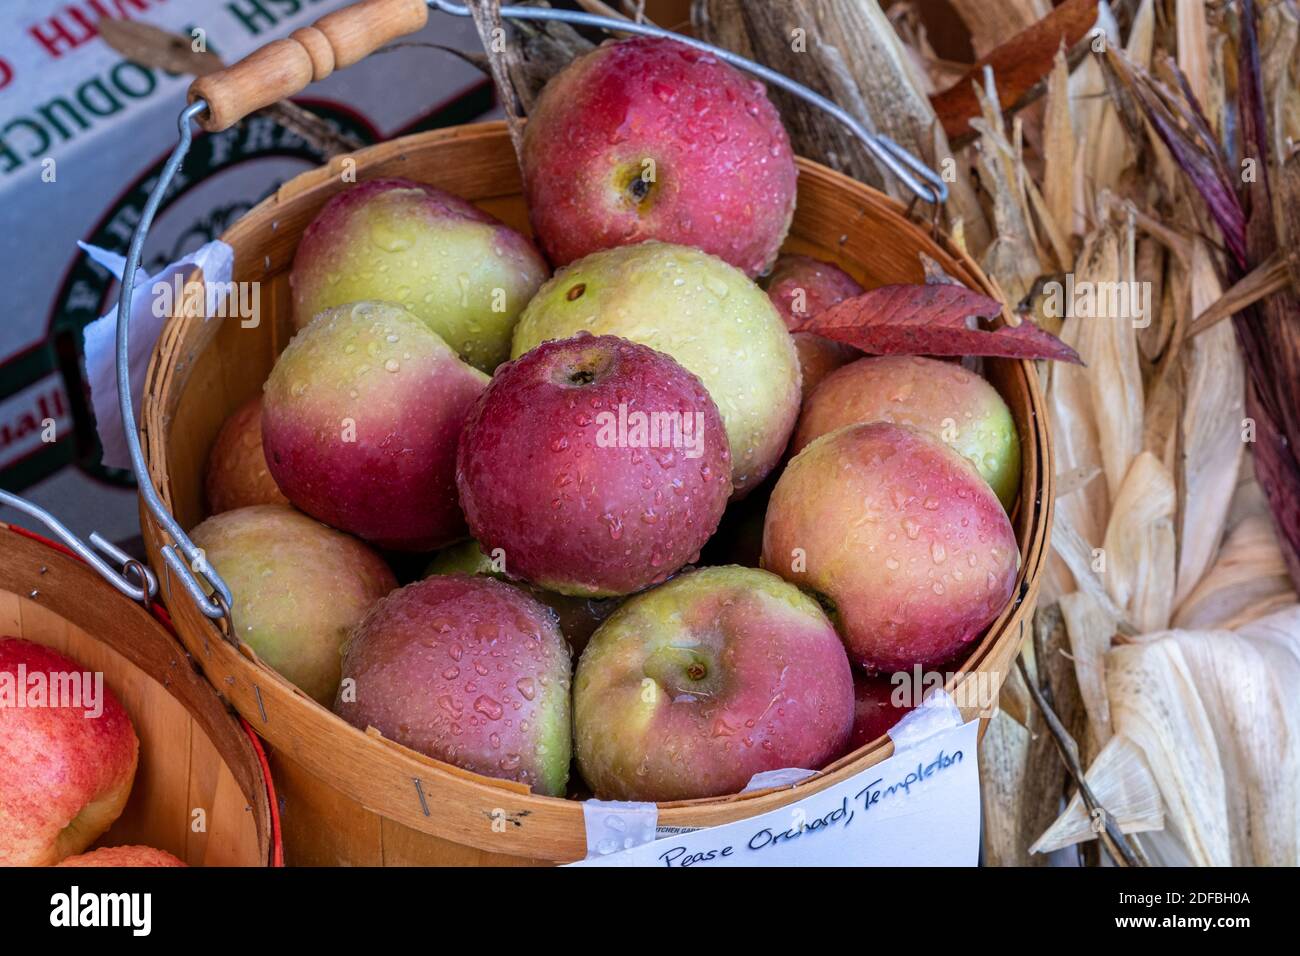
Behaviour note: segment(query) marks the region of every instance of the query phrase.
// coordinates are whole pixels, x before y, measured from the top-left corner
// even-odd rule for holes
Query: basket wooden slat
[[[510,784],[470,774],[352,728],[258,662],[249,647],[233,647],[170,579],[158,551],[166,541],[152,515],[141,509],[147,548],[182,639],[218,689],[272,745],[277,782],[284,799],[288,862],[382,864],[562,861],[580,858],[586,851],[581,807],[577,802],[533,796]],[[260,387],[292,332],[287,276],[299,235],[329,198],[347,186],[342,173],[355,170],[357,180],[401,175],[455,192],[523,231],[528,228],[519,175],[504,123],[486,123],[420,134],[365,149],[291,180],[232,227],[223,238],[235,249],[234,281],[261,283],[261,324],[243,329],[239,322],[174,317],[163,330],[146,381],[142,431],[150,475],[181,526],[191,528],[204,518],[202,488],[207,453],[225,417]],[[935,239],[906,218],[904,207],[876,191],[812,162],[800,160],[798,205],[786,249],[835,262],[866,286],[923,281],[922,251],[975,290],[994,292],[978,266],[943,237]],[[1051,519],[1052,452],[1033,364],[994,359],[986,373],[1011,408],[1022,442],[1022,494],[1013,518],[1022,558],[1016,599],[990,628],[949,688],[980,674],[998,685],[1014,661],[1036,595]],[[699,827],[722,824],[784,805],[797,796],[788,789],[661,806],[662,824]],[[831,785],[891,755],[887,737],[834,763],[798,790],[802,794]]]
[[[83,564],[0,523],[0,634],[24,638],[56,649],[92,672],[101,672],[130,715],[140,742],[140,759],[131,795],[122,815],[94,846],[142,844],[168,851],[194,866],[266,866],[270,860],[272,839],[271,814],[262,766],[247,735],[168,631],[141,607],[121,596]],[[194,811],[202,809],[203,824],[196,829]]]

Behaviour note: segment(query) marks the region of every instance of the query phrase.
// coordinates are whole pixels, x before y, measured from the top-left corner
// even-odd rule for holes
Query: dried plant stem
[[[1290,285],[1290,275],[1285,257],[1278,250],[1224,293],[1222,297],[1195,318],[1187,333],[1188,337],[1196,336],[1266,297],[1285,289]]]
[[[1071,776],[1078,786],[1083,800],[1090,814],[1095,818],[1099,811],[1104,828],[1098,832],[1099,842],[1118,866],[1139,867],[1147,865],[1141,851],[1132,844],[1097,799],[1088,784],[1079,756],[1078,745],[1063,725],[1035,681],[1030,677],[1022,654],[1017,657],[1017,665],[1034,702],[1041,712],[1047,725],[1057,744],[1058,750]]]
[[[505,38],[505,29],[500,13],[500,0],[466,0],[484,50],[488,53],[488,65],[502,107],[505,113],[510,136],[517,158],[522,162],[524,116],[511,77],[517,66],[518,54],[513,44],[499,42],[497,38]]]

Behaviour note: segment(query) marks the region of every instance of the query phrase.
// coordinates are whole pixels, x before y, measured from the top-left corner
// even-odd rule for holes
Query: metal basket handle
[[[309,84],[354,63],[385,44],[425,26],[429,6],[459,18],[473,15],[467,5],[435,0],[360,0],[261,48],[230,67],[197,79],[189,89],[190,104],[179,115],[179,138],[147,200],[129,245],[119,299],[116,342],[119,405],[133,470],[146,506],[174,543],[162,546],[163,560],[207,618],[230,621],[233,596],[222,578],[210,565],[166,507],[152,481],[143,454],[131,395],[129,359],[129,316],[144,243],[163,198],[190,148],[193,122],[209,132],[225,129],[250,113],[302,91]],[[651,25],[577,11],[527,6],[501,6],[502,19],[562,22],[604,30],[672,39],[706,52],[826,112],[847,128],[879,163],[922,200],[938,206],[947,200],[948,189],[941,177],[900,145],[865,128],[857,119],[829,99],[779,73],[725,49]]]
[[[38,520],[64,545],[89,565],[114,588],[127,597],[148,606],[157,595],[157,580],[151,570],[96,532],[92,532],[89,537],[90,544],[85,543],[49,511],[22,497],[0,489],[0,504],[8,506]],[[114,568],[101,557],[101,553],[117,562],[118,567]]]

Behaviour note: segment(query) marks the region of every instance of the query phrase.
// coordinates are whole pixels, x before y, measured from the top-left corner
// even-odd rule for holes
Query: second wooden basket
[[[269,866],[279,855],[272,789],[256,744],[193,666],[166,627],[146,610],[109,587],[94,571],[58,546],[21,529],[0,523],[0,636],[14,636],[51,647],[100,674],[128,711],[140,742],[140,759],[131,795],[123,813],[93,847],[141,844],[165,850],[194,866]]]
[[[580,802],[535,796],[517,785],[468,773],[351,727],[260,663],[249,647],[232,645],[171,576],[159,552],[168,539],[151,513],[142,508],[142,521],[152,564],[182,640],[217,688],[272,746],[277,785],[283,798],[286,854],[290,864],[456,864],[570,861],[586,854],[583,812]],[[504,124],[487,123],[427,133],[374,146],[292,179],[222,237],[235,249],[234,281],[260,283],[262,320],[255,329],[235,321],[171,319],[160,338],[146,382],[142,429],[149,472],[165,503],[187,531],[203,519],[203,472],[210,447],[224,419],[261,386],[292,333],[288,273],[299,236],[328,199],[347,186],[340,174],[345,161],[354,162],[358,179],[399,176],[435,185],[466,198],[521,231],[529,229],[518,170]],[[908,220],[901,205],[850,178],[800,159],[797,209],[785,249],[837,263],[866,287],[923,281],[922,252],[973,289],[992,293],[988,280],[970,258]],[[986,633],[948,689],[975,678],[996,689],[1012,665],[1036,597],[1051,518],[1052,455],[1036,373],[1031,363],[993,359],[986,372],[1013,412],[1023,450],[1021,497],[1013,522],[1022,554],[1015,599]],[[707,827],[765,812],[855,774],[893,753],[886,737],[832,764],[797,788],[662,805],[659,820],[666,826]]]

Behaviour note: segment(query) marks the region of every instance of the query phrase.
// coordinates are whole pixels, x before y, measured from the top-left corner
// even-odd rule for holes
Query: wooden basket
[[[146,545],[179,634],[214,684],[272,745],[277,784],[284,801],[285,840],[290,864],[459,864],[575,860],[587,850],[580,802],[534,796],[519,786],[459,770],[352,727],[261,664],[248,646],[234,647],[170,576],[158,550],[168,541],[150,511],[141,508]],[[365,149],[295,178],[245,216],[222,238],[235,249],[234,281],[260,283],[261,323],[246,329],[237,321],[171,318],[161,335],[146,381],[142,428],[148,470],[169,509],[187,531],[203,519],[203,473],[210,446],[226,416],[259,389],[292,333],[288,275],[298,238],[329,197],[348,187],[340,174],[354,162],[357,179],[397,176],[427,182],[466,198],[519,230],[529,230],[518,168],[504,124],[485,123],[416,135]],[[785,249],[835,262],[866,286],[923,281],[922,252],[974,289],[992,293],[989,281],[969,258],[908,220],[902,206],[870,188],[815,163],[799,160],[798,205]],[[1015,658],[1035,599],[1051,518],[1052,453],[1036,373],[1030,362],[989,361],[988,377],[1006,400],[1017,423],[1023,451],[1021,498],[1013,518],[1022,558],[1015,600],[989,629],[948,689],[982,671],[983,687],[998,686]],[[707,827],[762,813],[846,778],[893,753],[886,737],[832,764],[798,788],[662,805],[659,821],[668,826]]]
[[[278,854],[264,764],[253,739],[199,673],[167,628],[141,607],[115,592],[90,568],[58,547],[0,522],[0,635],[19,637],[57,649],[92,671],[100,672],[129,713],[140,742],[139,762],[132,793],[122,815],[94,847],[140,844],[166,850],[193,866],[267,866]],[[202,808],[204,825],[195,831],[194,810]]]

